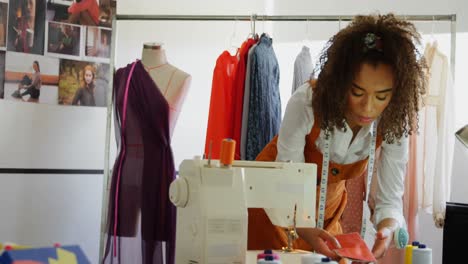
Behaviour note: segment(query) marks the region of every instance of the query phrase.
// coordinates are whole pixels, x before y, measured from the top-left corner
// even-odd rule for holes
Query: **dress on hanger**
[[[292,94],[296,91],[296,89],[311,79],[311,76],[313,72],[313,66],[309,48],[305,46],[303,46],[300,52],[297,56],[294,63],[294,67],[293,80],[291,95]]]
[[[233,138],[236,142],[235,159],[241,159],[241,140],[242,122],[244,105],[243,104],[244,100],[245,84],[249,51],[250,51],[251,47],[257,43],[257,40],[250,38],[242,44],[239,53],[239,60],[234,81],[233,94]]]
[[[272,39],[267,35],[263,33],[252,55],[250,74],[250,91],[247,127],[246,154],[246,160],[255,160],[256,157],[269,142],[278,134],[281,121],[281,102],[279,88],[280,71],[278,61],[272,45]]]
[[[452,161],[455,137],[454,118],[454,107],[453,84],[447,58],[438,48],[436,44],[428,44],[425,50],[424,57],[426,58],[429,68],[427,91],[424,100],[424,105],[420,112],[420,134],[417,145],[420,158],[424,169],[418,173],[418,182],[422,182],[422,189],[418,192],[420,195],[421,207],[428,212],[433,214],[436,226],[442,227],[445,215],[445,203],[449,200],[450,194],[450,182],[452,171]]]
[[[244,93],[242,113],[241,133],[240,142],[240,150],[241,160],[246,160],[246,152],[247,132],[249,107],[250,93],[250,84],[252,61],[253,55],[258,44],[258,41],[250,48],[247,55],[246,74],[244,88]]]
[[[114,96],[116,136],[118,148],[118,153],[113,171],[109,200],[107,235],[107,240],[103,263],[131,263],[174,264],[175,254],[176,207],[170,202],[168,193],[170,184],[175,178],[175,171],[169,131],[169,104],[139,60],[118,70],[114,77]],[[166,262],[162,259],[165,254]]]
[[[233,90],[234,80],[236,73],[237,65],[239,61],[237,55],[232,56],[228,51],[224,51],[218,58],[216,64],[213,75],[212,87],[210,101],[209,113],[205,146],[205,154],[208,155],[210,151],[210,143],[211,145],[211,158],[218,159],[220,155],[221,143],[224,138],[233,138],[233,115]]]

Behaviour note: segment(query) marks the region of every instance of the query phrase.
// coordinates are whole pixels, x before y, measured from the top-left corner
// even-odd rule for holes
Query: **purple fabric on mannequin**
[[[163,255],[167,264],[174,264],[175,258],[176,209],[170,201],[168,193],[170,184],[175,178],[174,160],[170,143],[169,124],[169,106],[164,96],[144,68],[139,60],[117,71],[114,77],[114,98],[116,134],[118,153],[114,167],[109,198],[106,247],[102,263],[121,263],[164,264]],[[125,102],[126,84],[129,79],[127,107],[125,112]],[[131,76],[131,67],[135,67]],[[112,239],[115,231],[116,238]],[[163,241],[166,248],[164,253]]]

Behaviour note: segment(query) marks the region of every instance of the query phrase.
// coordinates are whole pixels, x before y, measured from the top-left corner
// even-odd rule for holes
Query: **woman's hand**
[[[391,242],[392,242],[393,235],[393,231],[386,227],[384,227],[377,232],[374,245],[372,249],[372,252],[377,260],[381,260],[385,255]]]
[[[394,219],[386,218],[379,223],[377,227],[378,231],[376,235],[375,242],[373,247],[372,252],[377,260],[381,260],[385,255],[391,242],[393,241],[393,235],[398,226],[398,222]]]
[[[339,259],[338,255],[327,246],[326,242],[328,242],[336,248],[341,248],[341,246],[336,238],[330,234],[330,233],[323,229],[317,228],[297,228],[297,232],[301,238],[305,240],[313,249],[315,251],[318,253],[334,259]]]

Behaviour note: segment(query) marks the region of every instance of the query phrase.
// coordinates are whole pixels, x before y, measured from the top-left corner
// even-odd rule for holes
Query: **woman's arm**
[[[397,222],[399,227],[405,227],[406,223],[403,214],[403,205],[404,181],[406,173],[406,169],[408,160],[408,138],[404,137],[400,141],[390,144],[384,142],[382,145],[381,159],[377,166],[377,179],[375,198],[376,203],[374,217],[374,224],[379,225],[382,220],[389,218],[395,219]]]
[[[374,255],[378,258],[382,257],[390,244],[392,240],[394,231],[400,227],[406,228],[406,223],[403,214],[403,205],[404,183],[408,158],[408,138],[403,137],[399,143],[388,144],[384,142],[382,148],[381,160],[377,167],[377,181],[375,199],[376,203],[375,212],[373,217],[374,223],[378,232],[376,236],[376,241],[373,249]]]
[[[306,142],[305,136],[310,133],[314,121],[311,103],[312,97],[312,89],[308,83],[296,89],[298,90],[293,94],[288,102],[283,119],[281,123],[277,145],[278,154],[276,160],[279,161],[283,161],[304,162],[304,149]]]

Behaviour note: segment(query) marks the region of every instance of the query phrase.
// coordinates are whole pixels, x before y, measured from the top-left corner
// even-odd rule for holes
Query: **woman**
[[[312,250],[334,258],[339,258],[327,245],[331,244],[340,247],[333,235],[342,233],[341,218],[347,202],[346,182],[353,179],[359,179],[373,163],[368,161],[368,157],[374,157],[375,148],[380,148],[380,159],[374,164],[377,168],[375,206],[372,217],[377,233],[372,251],[377,259],[383,256],[392,240],[392,234],[397,228],[406,226],[402,211],[402,199],[408,151],[408,143],[407,136],[416,131],[416,125],[412,121],[417,119],[418,105],[425,90],[425,65],[413,43],[419,43],[420,37],[412,23],[398,19],[390,14],[381,16],[358,16],[346,27],[330,39],[322,53],[318,64],[319,72],[317,80],[301,86],[292,96],[288,103],[278,137],[271,141],[258,156],[257,160],[270,161],[274,160],[281,161],[308,162],[317,164],[317,209],[321,190],[326,197],[323,215],[323,228],[297,229],[300,238],[295,243],[296,248]],[[285,245],[286,240],[283,230],[273,226],[266,216],[263,210],[250,210],[249,215],[249,249],[279,248]],[[328,178],[326,192],[321,184],[322,174]],[[360,192],[362,200],[367,198]],[[321,211],[317,211],[320,220]],[[322,171],[324,166],[329,168]]]
[[[41,78],[39,62],[38,61],[34,61],[32,66],[34,71],[32,75],[32,80],[30,84],[27,84],[19,83],[18,88],[18,90],[13,93],[12,96],[16,98],[22,99],[22,97],[29,94],[31,96],[30,97],[29,101],[33,101],[37,102],[39,99],[42,82]],[[23,93],[19,93],[21,89],[27,89]]]
[[[84,85],[76,91],[75,95],[72,102],[72,105],[91,106],[96,106],[94,94],[95,86],[94,81],[95,77],[95,73],[94,69],[91,65],[87,65],[84,69]]]

